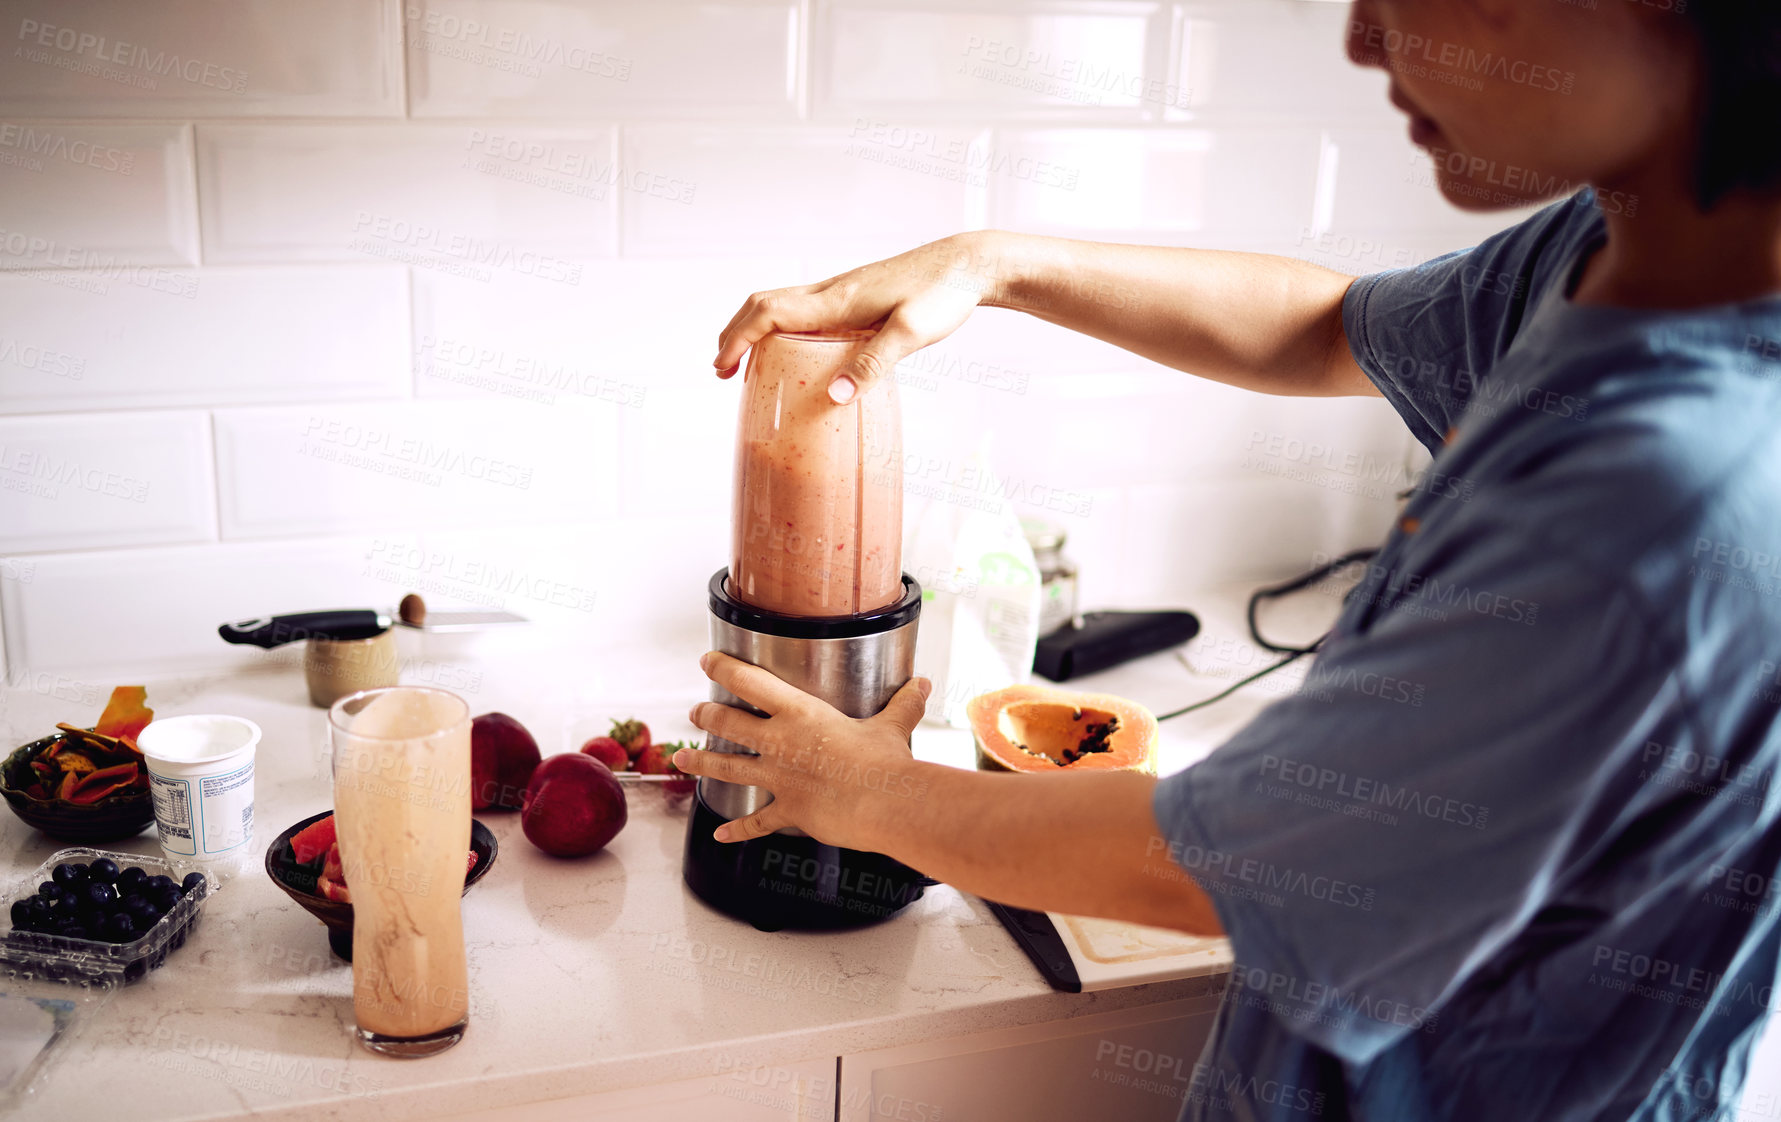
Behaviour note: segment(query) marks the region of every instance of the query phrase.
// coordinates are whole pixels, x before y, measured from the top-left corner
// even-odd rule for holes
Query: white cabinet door
[[[753,1066],[719,1064],[722,1073],[696,1079],[457,1115],[436,1122],[685,1122],[708,1119],[724,1122],[832,1122],[836,1113],[836,1059],[831,1057],[795,1063]]]
[[[1121,1122],[1175,1122],[1190,1088],[1196,1064],[1221,998],[1211,995],[842,1057],[838,1122],[942,1122],[972,1119],[1019,1119],[1023,1122],[1082,1122],[1086,1119],[1117,1119]]]

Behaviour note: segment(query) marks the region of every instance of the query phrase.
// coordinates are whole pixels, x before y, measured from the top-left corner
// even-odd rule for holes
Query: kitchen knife
[[[504,611],[425,612],[416,623],[403,618],[394,610],[352,609],[333,609],[240,620],[220,625],[217,632],[225,641],[270,649],[295,641],[310,639],[348,640],[371,638],[397,625],[429,632],[466,632],[502,625],[528,622],[524,617]]]

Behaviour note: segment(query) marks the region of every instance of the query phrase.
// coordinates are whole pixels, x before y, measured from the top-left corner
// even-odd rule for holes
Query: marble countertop
[[[846,933],[763,933],[709,910],[683,887],[679,867],[688,813],[658,789],[636,790],[627,827],[604,852],[575,862],[550,858],[525,841],[515,812],[480,812],[501,843],[498,863],[463,900],[471,995],[470,1029],[461,1044],[435,1059],[402,1062],[371,1055],[351,1042],[351,967],[330,955],[323,927],[254,868],[220,887],[189,942],[143,981],[124,987],[58,1055],[16,1117],[69,1119],[111,1116],[126,1098],[132,1120],[294,1116],[393,1122],[720,1074],[741,1065],[772,1065],[1192,996],[1222,987],[1222,977],[1189,979],[1078,995],[1053,992],[981,901],[941,885],[886,923]],[[520,648],[437,648],[410,662],[411,674],[463,692],[475,712],[506,711],[528,724],[546,753],[572,749],[614,717],[636,714],[650,721],[658,740],[692,736],[684,711],[703,695],[696,634],[587,658],[526,659]],[[149,681],[149,702],[160,715],[217,711],[251,718],[265,730],[257,761],[256,842],[261,846],[287,825],[330,806],[325,712],[308,706],[293,661],[271,659],[256,671]],[[1156,656],[1080,683],[1142,700],[1159,712],[1213,692],[1254,668],[1257,652],[1245,653],[1237,599],[1208,600],[1206,635],[1181,652]],[[1204,712],[1164,724],[1163,771],[1175,771],[1208,751],[1286,685],[1269,679]],[[0,729],[18,743],[82,714],[51,690],[0,690]],[[10,881],[62,847],[8,814],[0,819],[0,871]],[[923,726],[914,741],[921,757],[969,766],[968,732]],[[108,849],[158,853],[153,830]]]

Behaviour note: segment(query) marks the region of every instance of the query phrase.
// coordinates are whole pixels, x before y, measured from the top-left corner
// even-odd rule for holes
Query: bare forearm
[[[979,773],[910,759],[910,735],[926,710],[930,689],[927,679],[912,679],[873,717],[857,721],[753,665],[714,650],[700,660],[710,679],[767,716],[705,701],[688,714],[695,726],[756,753],[747,755],[686,748],[674,754],[673,764],[688,774],[770,790],[775,797],[762,808],[717,827],[717,842],[743,842],[794,826],[829,844],[881,852],[966,891],[1016,906],[1122,919],[1206,935],[1221,931],[1210,901],[1176,863],[1152,811],[1155,778],[1127,772],[1036,775]]]
[[[1364,395],[1376,392],[1350,356],[1340,306],[1353,278],[1309,263],[1270,255],[1104,243],[988,231],[966,236],[994,279],[984,303],[1023,311],[1193,374],[1260,392],[1300,396]]]
[[[872,847],[962,890],[1014,906],[1120,919],[1203,934],[1222,933],[1210,900],[1174,861],[1157,825],[1151,803],[1156,779],[1136,773],[1114,772],[1065,776],[990,774],[919,763],[914,777],[922,794],[915,798],[886,795],[865,812]]]

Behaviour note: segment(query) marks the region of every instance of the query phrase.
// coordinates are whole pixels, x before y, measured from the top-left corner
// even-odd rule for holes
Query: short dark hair
[[[1705,84],[1695,177],[1696,196],[1701,207],[1708,211],[1734,190],[1745,189],[1767,193],[1781,188],[1781,0],[1679,0],[1687,3],[1686,14],[1702,42]]]

